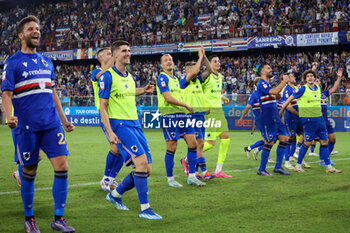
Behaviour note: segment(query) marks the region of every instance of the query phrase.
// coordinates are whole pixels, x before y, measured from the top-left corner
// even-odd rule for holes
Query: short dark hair
[[[257,72],[259,76],[260,75],[261,76],[262,69],[267,65],[269,64],[266,63],[264,63],[260,65]]]
[[[106,47],[102,47],[104,48],[99,49],[96,54],[97,57],[97,59],[101,52],[103,52],[105,50],[110,50],[110,48]]]
[[[124,45],[130,46],[129,42],[122,40],[116,40],[118,41],[114,41],[112,44],[112,48],[111,46],[112,53],[113,52],[119,48],[120,47]]]
[[[310,73],[314,75],[315,79],[317,78],[317,74],[314,70],[310,69],[305,71],[304,72],[302,75],[303,78],[306,83],[306,75]]]
[[[28,16],[20,20],[20,21],[17,26],[17,34],[22,33],[23,33],[24,25],[28,23],[33,21],[39,25],[40,25],[40,21],[36,16],[32,15],[28,15]]]
[[[214,54],[210,56],[209,55],[208,60],[211,62],[212,59],[216,57],[219,58],[219,56],[215,54]]]

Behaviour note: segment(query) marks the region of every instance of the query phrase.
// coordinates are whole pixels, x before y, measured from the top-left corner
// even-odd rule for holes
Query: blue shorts
[[[331,134],[335,133],[335,131],[328,118],[325,120],[326,122],[327,131],[328,135]]]
[[[301,118],[301,122],[303,127],[304,136],[304,140],[307,142],[314,140],[315,138],[319,138],[321,140],[328,140],[328,137],[326,124],[323,117],[316,117],[314,118]]]
[[[200,139],[204,139],[205,133],[205,128],[203,124],[205,120],[205,119],[204,115],[194,115],[193,114],[192,119],[195,119],[194,132],[195,132],[196,140]],[[197,122],[202,122],[199,124],[197,124]],[[197,126],[201,126],[202,127],[197,127]]]
[[[288,136],[287,128],[286,127],[280,120],[277,120],[266,125],[266,122],[261,122],[260,128],[261,134],[266,142],[272,142],[277,140],[278,139],[278,135],[283,135]]]
[[[19,156],[18,158],[22,166],[23,165],[33,165],[39,163],[39,149],[43,150],[48,157],[51,158],[60,156],[65,155],[69,155],[69,152],[67,148],[67,143],[65,139],[65,134],[62,127],[60,126],[55,128],[54,128],[43,131],[31,132],[27,133],[22,130],[17,134],[15,139],[16,143],[16,149]]]
[[[152,161],[150,151],[147,140],[146,139],[143,132],[140,127],[134,127],[122,124],[120,124],[116,129],[114,132],[119,139],[120,139],[121,143],[118,143],[117,146],[124,160],[126,166],[128,166],[132,164],[132,158],[135,158],[143,154],[146,154],[148,163],[152,163]]]
[[[179,114],[170,114],[162,117],[161,122],[162,122],[162,126],[164,137],[166,141],[171,140],[179,140],[181,136],[182,137],[187,134],[195,134],[194,129],[194,128],[187,123],[191,122],[192,117],[191,115]]]
[[[299,117],[290,117],[285,119],[286,121],[285,125],[286,125],[287,130],[289,134],[289,136],[295,137],[297,135],[301,135],[303,132],[302,126]]]

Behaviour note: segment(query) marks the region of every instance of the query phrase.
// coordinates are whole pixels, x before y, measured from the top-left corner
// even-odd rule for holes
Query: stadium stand
[[[16,20],[30,14],[38,15],[42,23],[42,42],[41,51],[63,50],[76,48],[103,47],[109,45],[114,39],[125,39],[133,45],[150,45],[160,43],[197,41],[198,40],[261,36],[269,36],[287,34],[345,31],[349,30],[350,1],[327,1],[321,0],[303,1],[299,0],[289,1],[266,0],[254,1],[240,1],[236,0],[224,1],[209,0],[189,1],[182,0],[176,1],[165,0],[162,3],[148,0],[142,1],[78,0],[44,4],[37,3],[25,8],[18,7],[8,12],[1,12],[0,37],[2,43],[0,53],[12,54],[17,50],[19,42],[16,37],[15,24]]]

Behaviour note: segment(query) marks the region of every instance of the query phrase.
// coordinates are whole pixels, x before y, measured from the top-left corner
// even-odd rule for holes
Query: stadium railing
[[[73,96],[71,97],[60,97],[61,102],[63,106],[73,106],[71,107],[80,106],[95,106],[94,97]],[[328,105],[331,106],[350,106],[350,94],[344,93],[335,93],[329,98]],[[247,104],[250,94],[227,94],[223,95],[229,99],[229,103],[223,105],[228,106],[244,106]],[[158,100],[156,95],[144,95],[142,96],[136,96],[136,106],[158,106]]]

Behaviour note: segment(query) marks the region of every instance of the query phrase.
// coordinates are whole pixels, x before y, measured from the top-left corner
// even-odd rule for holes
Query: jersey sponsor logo
[[[22,62],[23,66],[27,67],[27,62],[23,62],[23,64]]]
[[[162,87],[166,87],[166,83],[163,81],[162,80],[161,85]]]
[[[45,67],[48,67],[48,63],[44,60],[41,60]]]
[[[36,65],[37,63],[37,59],[32,59],[32,60]]]
[[[104,82],[100,82],[100,88],[101,90],[105,90],[105,87]]]
[[[28,72],[24,71],[22,74],[23,77],[26,78],[28,77]]]

